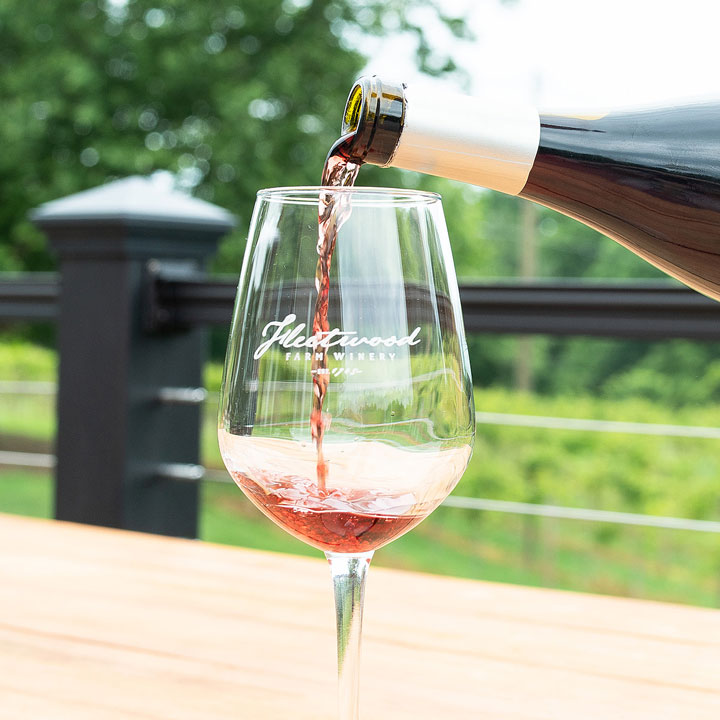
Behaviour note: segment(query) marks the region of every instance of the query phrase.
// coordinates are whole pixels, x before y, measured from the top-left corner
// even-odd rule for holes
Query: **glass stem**
[[[366,576],[373,553],[345,554],[325,552],[331,568],[336,609],[339,694],[338,698],[339,720],[358,720],[359,680],[359,672],[362,620],[364,595]]]

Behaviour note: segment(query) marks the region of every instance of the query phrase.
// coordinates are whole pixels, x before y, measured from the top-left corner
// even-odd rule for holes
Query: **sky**
[[[502,4],[499,0],[439,0],[444,12],[466,16],[476,39],[470,42],[457,41],[435,22],[426,24],[429,36],[438,47],[450,52],[458,64],[470,74],[470,94],[499,93],[530,101],[545,110],[606,110],[616,107],[659,105],[700,98],[720,97],[720,62],[719,55],[720,2],[714,0],[516,0]],[[437,83],[420,77],[414,67],[412,41],[378,42],[367,70],[396,80],[431,86]],[[446,80],[443,85],[452,90],[452,84]]]

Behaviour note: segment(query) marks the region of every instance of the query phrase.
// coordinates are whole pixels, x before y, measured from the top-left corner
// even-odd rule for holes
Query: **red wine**
[[[512,107],[459,95],[414,94],[404,86],[388,84],[375,77],[360,79],[351,90],[343,118],[344,152],[352,162],[404,168],[468,182],[526,198],[559,211],[605,233],[662,270],[715,299],[720,299],[720,101],[585,117],[541,115],[533,107]]]
[[[289,533],[320,550],[343,553],[359,553],[374,550],[388,543],[421,522],[427,514],[404,514],[380,513],[371,509],[373,505],[387,505],[387,501],[398,501],[394,496],[368,490],[340,490],[325,491],[316,483],[303,476],[277,476],[268,472],[262,473],[260,485],[244,473],[231,472],[235,481],[259,509]],[[364,512],[356,508],[364,505],[369,509]]]
[[[317,246],[318,260],[315,281],[317,293],[312,323],[313,335],[320,337],[329,331],[328,310],[330,299],[330,267],[339,229],[350,213],[349,198],[330,192],[321,192],[318,215],[318,241]],[[313,402],[310,418],[311,434],[317,449],[317,474],[318,486],[322,491],[326,487],[328,467],[323,454],[322,444],[325,428],[330,419],[328,414],[322,411],[330,377],[327,368],[327,348],[318,345],[312,353]],[[344,139],[340,139],[331,150],[327,157],[322,176],[322,186],[353,186],[360,166],[349,159],[345,151]]]

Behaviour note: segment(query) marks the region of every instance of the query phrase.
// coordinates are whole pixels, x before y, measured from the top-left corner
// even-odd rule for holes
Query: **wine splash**
[[[319,340],[329,332],[328,312],[330,284],[329,276],[333,253],[339,229],[348,217],[351,210],[349,195],[338,194],[328,190],[320,193],[318,213],[318,240],[317,247],[318,259],[315,281],[317,294],[312,325],[313,335]],[[320,491],[325,493],[328,468],[323,453],[322,443],[325,429],[330,421],[330,416],[322,411],[330,377],[327,365],[327,348],[318,343],[312,355],[313,403],[310,418],[311,434],[317,449],[317,480]],[[343,137],[333,146],[328,154],[322,174],[322,187],[334,187],[353,186],[361,165],[351,161],[345,151],[349,146],[347,138]]]

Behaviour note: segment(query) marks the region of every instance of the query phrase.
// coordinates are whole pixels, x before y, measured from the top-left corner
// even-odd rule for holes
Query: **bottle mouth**
[[[363,93],[361,85],[356,83],[353,87],[349,95],[346,105],[343,117],[342,130],[342,136],[356,131],[358,127],[362,102]]]
[[[395,151],[403,128],[405,116],[404,84],[384,81],[377,76],[365,76],[358,79],[351,89],[344,111],[341,132],[342,136],[352,136],[350,147],[350,159],[360,164],[367,163],[384,166],[389,164]]]

